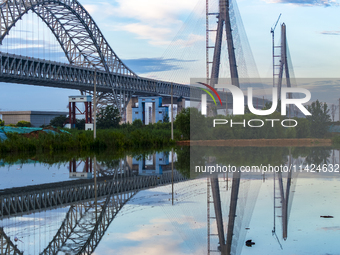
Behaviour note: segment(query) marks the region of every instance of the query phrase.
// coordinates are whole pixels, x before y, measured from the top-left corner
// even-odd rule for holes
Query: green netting
[[[6,140],[7,138],[7,137],[4,132],[3,127],[0,127],[0,141]]]
[[[3,128],[4,132],[7,133],[17,133],[22,134],[29,133],[35,131],[39,131],[43,130],[42,128],[26,127],[12,127],[6,126],[4,127]]]
[[[336,125],[331,125],[329,128],[329,132],[336,132],[340,133],[340,126]]]
[[[36,131],[42,131],[48,133],[57,134],[57,132],[51,129],[47,129],[31,127],[15,127],[3,126],[5,127],[0,127],[0,141],[6,140],[7,138],[6,133],[10,133],[27,134]],[[60,130],[61,132],[70,134],[69,133],[69,132],[62,130]]]

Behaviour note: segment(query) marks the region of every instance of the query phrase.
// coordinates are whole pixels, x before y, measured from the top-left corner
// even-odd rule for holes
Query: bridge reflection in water
[[[25,224],[24,220],[16,217],[35,213],[40,219],[42,212],[54,209],[61,208],[66,214],[55,234],[44,250],[38,254],[56,254],[60,252],[68,254],[91,254],[95,249],[109,226],[123,206],[137,193],[142,190],[164,185],[181,182],[187,180],[181,174],[171,168],[169,161],[169,153],[158,153],[135,159],[128,157],[122,160],[117,160],[108,164],[96,164],[93,168],[97,170],[95,179],[89,179],[85,173],[91,173],[92,167],[88,164],[93,160],[87,159],[83,162],[71,160],[69,169],[71,178],[77,177],[73,174],[79,174],[78,179],[69,181],[0,190],[0,209],[1,226],[5,227],[0,229],[0,254],[23,254],[21,236],[9,236],[5,233],[7,228],[14,231],[14,235],[20,232],[27,236],[33,235],[29,230],[29,224]],[[6,218],[13,221],[6,228],[5,223]],[[81,173],[76,170],[81,164],[83,167]],[[145,167],[152,172],[148,176],[145,172]],[[34,240],[33,242],[41,242],[41,240]],[[34,219],[34,229],[36,224]],[[16,228],[25,228],[20,230]]]
[[[189,181],[176,171],[171,170],[171,161],[172,155],[168,153],[156,153],[156,154],[135,158],[128,157],[105,164],[96,164],[96,185],[93,179],[81,178],[64,182],[1,190],[1,229],[0,254],[26,254],[28,242],[32,247],[39,243],[39,254],[84,254],[92,254],[98,245],[110,225],[122,208],[139,191],[163,185],[187,181],[186,186],[199,182],[195,180]],[[287,173],[269,173],[267,177],[262,175],[250,176],[238,173],[229,176],[208,178],[206,182],[207,208],[207,254],[240,254],[245,244],[248,229],[259,191],[262,183],[271,175],[270,181],[273,188],[274,214],[272,235],[277,239],[279,244],[288,237],[288,222],[296,177],[291,171]],[[90,158],[81,162],[72,160],[70,164],[70,178],[74,178],[73,174],[90,172],[95,168],[89,166]],[[52,211],[50,220],[58,223],[46,232],[52,233],[50,239],[45,241],[45,247],[41,248],[40,243],[44,243],[40,236],[45,221],[40,219],[46,217],[46,211]],[[294,159],[289,155],[287,164],[304,165],[303,158]],[[26,235],[26,245],[20,241]],[[182,199],[178,199],[177,204],[183,203]],[[37,240],[37,231],[39,231],[39,240]]]

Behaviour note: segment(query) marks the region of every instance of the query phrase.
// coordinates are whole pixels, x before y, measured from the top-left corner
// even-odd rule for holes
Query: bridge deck
[[[27,214],[65,206],[80,202],[88,201],[95,198],[95,190],[98,198],[109,195],[113,189],[115,194],[131,191],[135,191],[172,183],[172,177],[171,172],[158,176],[139,176],[111,179],[108,177],[103,177],[98,179],[96,187],[93,180],[84,180],[70,181],[63,183],[37,185],[21,188],[16,188],[4,190],[4,192],[0,194],[0,218],[5,218]],[[175,170],[173,181],[176,182],[187,180]]]

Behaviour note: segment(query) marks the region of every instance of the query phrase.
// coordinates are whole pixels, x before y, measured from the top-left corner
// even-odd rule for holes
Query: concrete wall
[[[20,121],[26,121],[30,122],[30,115],[28,114],[16,114],[12,115],[2,114],[2,120],[5,121],[5,125],[14,124],[14,125],[18,123]]]
[[[132,97],[129,102],[126,109],[126,123],[132,123],[132,118],[133,120],[132,114],[133,116],[132,112],[132,108],[135,107],[135,104],[138,103],[138,98],[136,97]]]
[[[39,127],[43,125],[49,125],[51,120],[56,117],[61,116],[59,115],[66,116],[69,114],[32,114],[31,117],[31,122],[32,126],[37,127]]]

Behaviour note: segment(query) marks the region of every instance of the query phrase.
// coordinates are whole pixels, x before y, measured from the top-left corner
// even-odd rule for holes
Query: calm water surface
[[[176,148],[174,154],[170,151],[97,161],[96,166],[93,158],[74,159],[69,162],[59,162],[55,164],[47,164],[35,161],[8,163],[4,160],[0,160],[1,241],[0,253],[7,254],[4,249],[11,247],[26,254],[125,254],[171,255],[194,254],[309,254],[340,254],[338,242],[340,234],[339,172],[328,170],[339,163],[339,151],[328,148],[306,148],[302,149],[286,148],[246,148],[240,149],[220,148],[200,149],[192,151],[197,158],[187,156],[191,154],[188,148]],[[220,174],[211,178],[197,176],[193,180],[193,166],[198,163],[202,165],[202,160],[207,165],[230,163],[238,168],[243,165],[258,165],[259,161],[265,164],[302,166],[302,170],[276,173],[271,172],[263,173]],[[320,165],[326,164],[328,171],[307,171],[311,164]],[[258,156],[246,160],[242,154]],[[247,239],[256,243],[250,247],[246,245]],[[174,171],[172,171],[172,158],[174,158]],[[225,244],[221,245],[221,239]]]

